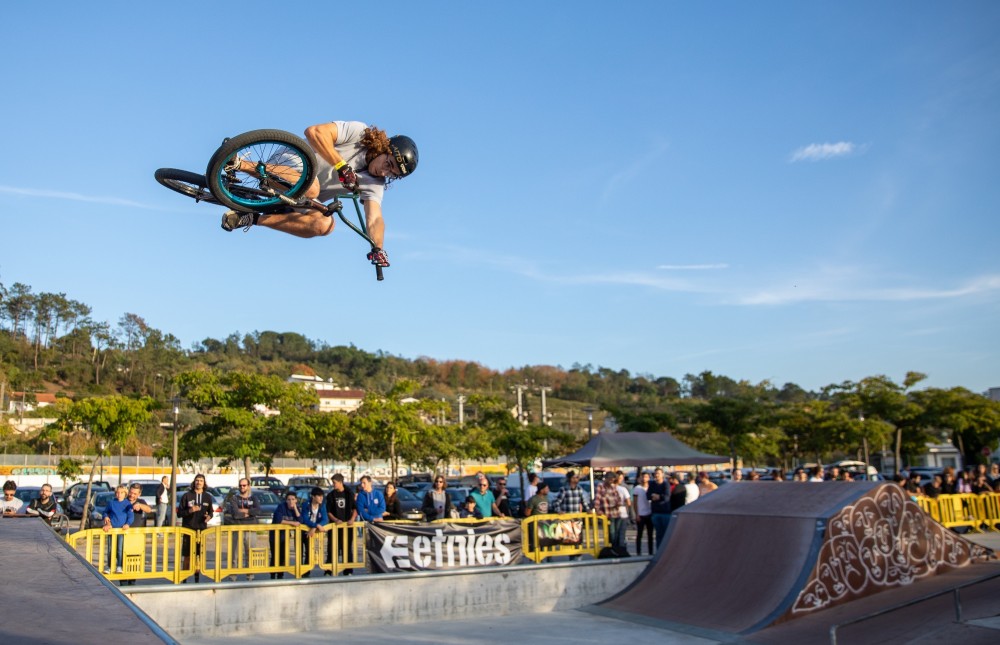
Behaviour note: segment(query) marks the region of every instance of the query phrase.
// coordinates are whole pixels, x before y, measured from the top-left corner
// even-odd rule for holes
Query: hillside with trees
[[[125,313],[115,322],[94,320],[90,307],[61,293],[35,293],[28,284],[0,285],[0,397],[5,411],[14,391],[28,404],[40,392],[57,395],[55,409],[38,411],[59,420],[29,436],[13,433],[6,414],[0,426],[6,450],[38,452],[52,440],[63,455],[93,453],[99,436],[133,454],[164,453],[160,423],[171,420],[175,400],[182,408],[185,456],[218,456],[243,467],[272,463],[277,456],[380,458],[432,468],[450,460],[474,460],[503,455],[518,463],[569,450],[586,440],[588,426],[598,431],[607,420],[622,431],[668,431],[700,451],[741,458],[746,464],[790,465],[794,461],[816,461],[888,450],[900,465],[923,452],[928,441],[952,441],[971,464],[983,459],[983,448],[994,449],[1000,436],[1000,404],[962,388],[919,388],[925,375],[910,371],[899,382],[881,374],[808,392],[795,384],[752,383],[707,371],[675,378],[590,366],[526,366],[499,371],[471,361],[403,357],[310,339],[296,332],[256,331],[205,339],[186,349],[170,332],[153,328],[137,313]],[[315,396],[285,381],[292,374],[308,375],[367,392],[363,408],[349,415],[315,412]],[[515,390],[519,385],[522,393],[519,419]],[[261,406],[282,412],[277,415],[261,415]],[[419,404],[402,405],[403,397],[415,398]],[[459,398],[465,423],[459,426]]]

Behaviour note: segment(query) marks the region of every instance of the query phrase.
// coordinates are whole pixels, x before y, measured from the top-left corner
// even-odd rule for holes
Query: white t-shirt
[[[652,514],[650,503],[647,496],[648,487],[645,488],[641,486],[637,485],[632,492],[634,502],[637,516],[642,517],[648,516]]]
[[[619,506],[618,513],[618,517],[627,519],[629,516],[629,509],[631,497],[630,492],[625,486],[617,485],[617,490],[623,501],[623,504]]]
[[[384,192],[385,178],[375,177],[367,173],[366,150],[360,143],[364,130],[368,127],[365,123],[354,121],[334,121],[338,131],[335,148],[344,160],[354,169],[357,176],[362,201],[370,200],[381,204]],[[334,197],[346,195],[347,191],[340,182],[337,171],[320,156],[316,154],[317,164],[317,177],[320,186],[319,201],[331,201]]]
[[[685,485],[685,505],[690,504],[694,501],[697,500],[700,495],[700,491],[696,483],[692,481],[688,481]]]
[[[537,485],[531,484],[526,484],[526,495],[524,499],[529,500],[537,493]]]
[[[0,497],[0,515],[7,511],[7,509],[11,509],[15,514],[18,513],[23,505],[23,501],[16,497],[15,497],[8,501]]]

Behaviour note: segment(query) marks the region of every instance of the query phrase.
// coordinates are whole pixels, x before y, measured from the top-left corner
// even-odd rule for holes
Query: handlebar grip
[[[375,266],[376,270],[377,280],[381,281],[384,279],[382,267],[378,265]]]

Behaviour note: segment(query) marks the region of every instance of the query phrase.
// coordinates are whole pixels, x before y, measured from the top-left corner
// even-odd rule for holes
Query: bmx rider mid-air
[[[355,121],[334,121],[309,127],[305,131],[305,138],[317,156],[316,178],[302,196],[326,202],[338,196],[354,192],[359,193],[369,234],[376,248],[368,254],[368,259],[379,266],[389,267],[387,255],[383,249],[384,229],[381,206],[384,189],[394,180],[411,174],[417,166],[418,152],[415,143],[409,137],[400,135],[389,137],[379,128]],[[334,219],[321,210],[296,210],[289,208],[282,212],[265,214],[229,210],[222,217],[222,228],[227,231],[259,225],[304,238],[329,235],[334,228]],[[237,165],[248,162],[236,160]]]

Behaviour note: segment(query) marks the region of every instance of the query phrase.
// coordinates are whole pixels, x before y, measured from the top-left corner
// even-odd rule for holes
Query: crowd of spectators
[[[983,464],[960,471],[950,467],[944,468],[941,473],[932,474],[929,481],[925,480],[920,472],[912,472],[905,476],[900,476],[895,480],[913,496],[924,496],[936,498],[940,495],[955,494],[977,494],[1000,493],[1000,464],[994,463],[988,468]]]

